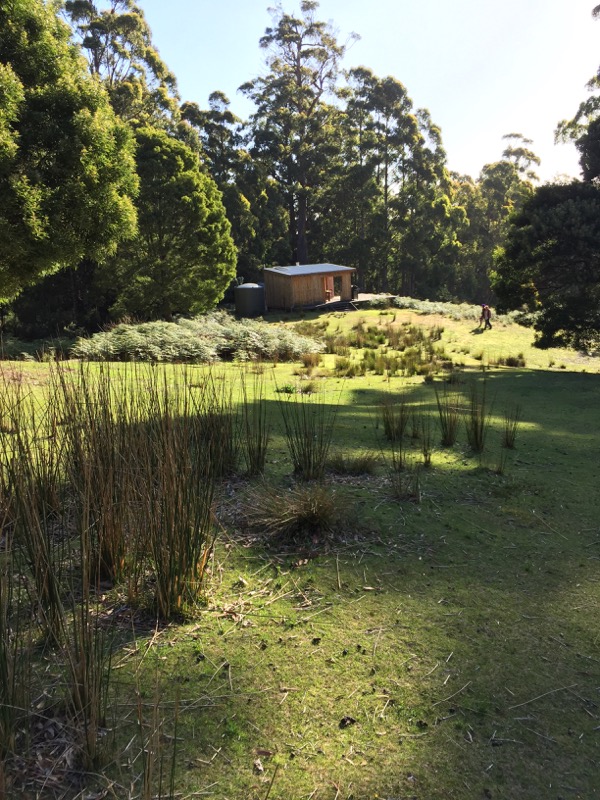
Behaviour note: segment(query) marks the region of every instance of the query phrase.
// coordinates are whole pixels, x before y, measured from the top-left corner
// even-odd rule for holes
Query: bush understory
[[[135,325],[129,324],[120,324],[105,332],[96,334],[88,339],[78,339],[70,352],[73,357],[93,361],[132,361],[205,363],[220,360],[236,360],[293,361],[308,353],[318,353],[321,348],[314,340],[302,336],[287,328],[271,325],[261,321],[246,319],[238,320],[224,312],[215,312],[208,315],[190,319],[181,319],[176,322],[152,322]]]
[[[449,329],[425,330],[393,315],[330,318],[321,333],[354,339],[345,356],[329,354],[292,365],[159,366],[127,364],[5,366],[0,405],[2,550],[0,554],[0,795],[29,798],[166,797],[293,798],[527,798],[596,796],[598,705],[598,528],[597,517],[599,376],[570,372],[460,364],[463,340],[448,339]],[[398,355],[419,344],[423,370],[370,370],[345,380],[335,372],[335,357],[362,364],[366,350],[389,348],[392,338]],[[309,369],[319,391],[303,394],[298,369]]]

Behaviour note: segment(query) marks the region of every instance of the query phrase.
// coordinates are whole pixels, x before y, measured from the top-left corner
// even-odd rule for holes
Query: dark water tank
[[[250,317],[259,316],[265,313],[265,293],[264,286],[256,283],[245,283],[235,287],[234,291],[236,314],[242,317]]]

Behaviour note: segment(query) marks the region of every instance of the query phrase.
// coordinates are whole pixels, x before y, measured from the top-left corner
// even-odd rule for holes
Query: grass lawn
[[[204,607],[178,624],[156,625],[146,608],[130,606],[119,587],[106,589],[105,607],[119,623],[120,639],[112,660],[110,718],[106,722],[107,760],[75,787],[48,783],[14,797],[211,797],[233,800],[439,800],[473,798],[552,800],[600,797],[600,572],[600,361],[565,350],[535,350],[530,330],[493,319],[493,331],[476,332],[474,322],[399,312],[368,311],[327,316],[326,334],[348,335],[359,321],[365,327],[410,324],[444,328],[437,346],[456,367],[450,384],[413,377],[367,374],[345,379],[335,375],[336,353],[329,353],[313,368],[282,364],[264,367],[265,401],[272,427],[264,480],[232,476],[219,489],[217,514],[221,531],[211,561]],[[363,475],[326,473],[323,482],[339,516],[334,535],[312,533],[292,542],[265,540],[247,524],[247,508],[259,502],[267,481],[280,503],[275,516],[289,505],[295,482],[281,419],[281,403],[296,402],[276,388],[299,387],[310,380],[317,390],[312,403],[337,407],[331,450],[349,459],[373,453],[375,470]],[[431,467],[418,469],[418,502],[394,494],[390,470],[392,447],[384,436],[380,408],[400,397],[434,425]],[[467,403],[474,381],[480,388],[485,380],[489,427],[483,453],[472,452],[462,419],[454,446],[441,447],[435,390],[447,386]],[[505,411],[519,405],[521,415],[514,450],[501,447]],[[404,439],[409,473],[422,459],[422,440],[408,427]],[[43,385],[47,365],[28,365],[22,381]],[[237,384],[238,366],[228,365],[219,377]],[[514,356],[524,367],[502,366]],[[349,359],[360,360],[360,352],[351,348]]]

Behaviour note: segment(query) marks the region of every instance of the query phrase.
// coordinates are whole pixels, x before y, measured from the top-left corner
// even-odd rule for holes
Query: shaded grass
[[[453,449],[433,453],[420,504],[388,502],[385,475],[341,478],[335,494],[362,524],[360,534],[338,544],[333,551],[316,553],[299,542],[294,551],[252,547],[236,538],[236,509],[241,501],[236,482],[224,484],[221,501],[224,536],[210,565],[212,580],[207,608],[198,622],[138,636],[136,648],[123,648],[113,664],[121,686],[117,741],[124,748],[135,730],[136,716],[128,706],[128,690],[139,689],[148,740],[170,770],[171,737],[177,736],[176,785],[180,793],[206,792],[233,798],[335,797],[528,798],[558,795],[592,797],[597,793],[597,665],[600,655],[597,634],[599,533],[597,497],[599,438],[597,412],[600,389],[597,376],[522,370],[490,370],[488,379],[500,409],[518,399],[522,407],[518,452],[507,451],[505,475],[494,474],[484,463],[474,469],[463,429]],[[354,385],[338,384],[341,399],[333,441],[350,457],[381,446],[373,411],[389,392],[388,382],[358,379]],[[264,398],[274,429],[265,472],[284,500],[292,471],[274,388],[270,383]],[[430,418],[436,407],[434,390],[422,382],[397,382]],[[115,763],[106,770],[124,785],[127,775]],[[490,427],[500,440],[504,419],[492,416]],[[412,455],[420,451],[417,436],[405,445]],[[276,371],[278,382],[292,374],[280,366]],[[466,397],[469,383],[456,387]]]

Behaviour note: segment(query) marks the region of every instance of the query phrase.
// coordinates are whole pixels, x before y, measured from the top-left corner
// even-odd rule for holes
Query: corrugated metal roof
[[[355,268],[331,264],[314,264],[312,265],[300,265],[265,268],[263,271],[289,276],[306,275],[341,273],[355,271]]]

